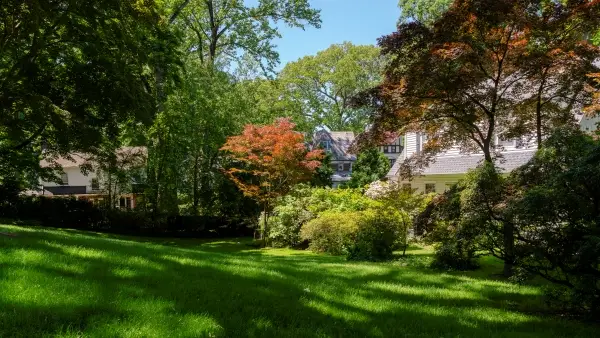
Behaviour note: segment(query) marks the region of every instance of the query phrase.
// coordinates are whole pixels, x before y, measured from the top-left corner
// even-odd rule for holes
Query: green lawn
[[[426,250],[411,250],[411,258],[390,263],[350,263],[341,258],[290,250],[272,249],[251,249],[244,240],[212,241],[140,239],[66,230],[53,230],[33,227],[27,228],[0,225],[0,232],[15,233],[16,237],[0,236],[0,337],[82,336],[131,337],[238,337],[242,336],[265,337],[497,337],[591,337],[600,335],[600,327],[560,319],[542,314],[543,308],[538,287],[518,286],[495,280],[493,275],[501,266],[491,259],[484,261],[484,269],[473,273],[441,273],[424,268],[430,252]]]

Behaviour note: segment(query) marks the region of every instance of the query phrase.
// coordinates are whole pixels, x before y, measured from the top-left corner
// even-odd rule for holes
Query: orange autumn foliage
[[[322,150],[310,150],[306,147],[303,134],[293,130],[296,125],[287,118],[280,118],[273,124],[263,126],[251,125],[246,125],[241,135],[229,137],[221,150],[226,151],[235,164],[232,168],[225,169],[225,173],[245,195],[262,203],[267,208],[271,200],[288,192],[294,185],[310,179],[315,170],[319,167],[324,156]]]

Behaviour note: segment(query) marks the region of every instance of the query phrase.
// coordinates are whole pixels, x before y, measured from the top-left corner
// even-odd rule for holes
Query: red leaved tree
[[[302,134],[293,130],[296,125],[287,118],[280,118],[273,124],[263,126],[251,125],[246,125],[241,135],[229,137],[221,150],[228,152],[229,157],[233,160],[234,165],[224,172],[245,195],[261,203],[265,212],[261,240],[266,230],[269,211],[274,199],[287,193],[294,185],[310,179],[315,171],[320,166],[324,153],[320,150],[309,150],[306,145]]]

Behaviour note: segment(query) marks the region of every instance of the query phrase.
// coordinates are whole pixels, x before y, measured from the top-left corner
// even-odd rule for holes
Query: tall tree
[[[600,49],[585,41],[585,35],[581,32],[596,31],[600,22],[592,16],[598,11],[591,8],[577,8],[583,3],[578,1],[565,2],[553,1],[538,1],[529,7],[525,17],[526,23],[527,46],[519,61],[520,71],[524,76],[524,89],[529,91],[514,108],[515,118],[505,134],[514,136],[531,135],[539,148],[543,145],[542,140],[551,133],[555,127],[573,121],[573,111],[581,111],[582,107],[589,104],[589,93],[584,90],[590,81],[586,75],[599,69],[594,63],[600,55]]]
[[[361,142],[372,143],[380,142],[386,131],[414,131],[427,133],[429,137],[421,156],[415,159],[415,165],[425,165],[432,155],[457,144],[465,150],[479,150],[490,163],[497,148],[495,136],[512,131],[513,121],[521,115],[520,107],[531,107],[530,101],[537,96],[541,83],[535,61],[552,51],[539,52],[532,49],[543,29],[538,25],[545,1],[485,0],[457,0],[431,28],[417,22],[400,25],[398,32],[380,39],[381,48],[392,60],[386,71],[386,77],[382,85],[358,98],[358,103],[376,109],[373,128],[361,137]],[[547,83],[542,86],[542,99],[554,102],[560,98],[576,98],[580,101],[582,69],[594,69],[592,62],[599,49],[580,39],[577,43],[567,43],[551,64],[554,76],[547,77]],[[567,16],[574,26],[583,21],[590,22],[600,4],[564,7],[559,3],[553,3],[554,7],[571,13]],[[536,116],[530,108],[527,117]],[[550,86],[556,86],[555,90],[545,92]],[[560,23],[563,30],[568,28],[568,24]],[[565,123],[564,118],[556,124]]]
[[[496,145],[496,137],[512,131],[512,122],[522,116],[519,107],[528,106],[526,117],[537,116],[532,112],[530,103],[533,96],[535,109],[558,93],[564,98],[575,98],[581,91],[577,76],[582,76],[581,69],[594,69],[592,62],[599,54],[597,48],[583,40],[573,43],[568,31],[572,28],[595,24],[600,13],[600,2],[576,0],[566,2],[533,0],[522,1],[510,0],[455,0],[449,10],[430,26],[419,23],[408,23],[400,26],[397,32],[381,39],[380,44],[384,53],[392,57],[383,85],[357,99],[360,103],[376,109],[373,127],[358,141],[367,144],[377,144],[384,135],[384,131],[413,131],[426,133],[429,137],[421,154],[406,160],[404,175],[411,175],[412,169],[426,166],[434,155],[455,145],[465,150],[477,150],[483,153],[487,166],[493,168],[495,152],[501,148]],[[511,274],[514,259],[513,244],[513,229],[509,223],[504,223],[504,246],[505,274]],[[546,33],[554,36],[562,34],[565,38],[550,39],[554,44],[550,47],[565,46],[551,62],[541,62],[544,58],[553,56],[551,51],[536,47]],[[569,13],[554,27],[539,17],[556,11]],[[539,72],[544,66],[552,72],[545,83]],[[561,84],[547,92],[546,85]],[[570,122],[559,118],[558,125]]]
[[[426,25],[432,25],[450,6],[453,0],[399,0],[398,5],[401,11],[399,22],[401,24],[408,23],[414,21],[416,21]]]
[[[46,156],[64,154],[75,150],[93,152],[104,135],[115,136],[121,123],[132,119],[149,123],[155,112],[155,94],[148,68],[160,61],[167,71],[175,63],[174,54],[169,51],[174,41],[164,28],[159,9],[153,1],[133,2],[114,0],[100,0],[92,4],[76,1],[9,1],[3,1],[0,11],[0,165],[23,165],[29,170],[40,168],[34,160],[41,152],[41,139]],[[18,160],[31,157],[32,161]]]
[[[173,0],[166,3],[171,27],[180,33],[186,71],[182,75],[183,83],[180,89],[165,98],[160,117],[150,131],[149,175],[151,202],[155,211],[179,212],[179,202],[190,204],[189,211],[198,214],[201,204],[211,205],[219,187],[213,185],[222,182],[218,169],[220,165],[219,148],[227,136],[239,131],[245,123],[253,120],[261,109],[256,109],[245,87],[238,84],[228,71],[243,68],[248,60],[267,71],[272,69],[279,61],[271,41],[280,36],[276,22],[282,22],[294,27],[318,26],[320,22],[318,11],[311,9],[307,1],[283,1],[261,0],[255,6],[236,0]]]
[[[351,179],[348,183],[347,186],[351,188],[362,188],[371,183],[382,179],[387,175],[390,169],[390,163],[387,157],[377,148],[372,148],[361,152],[358,156],[357,160],[353,165],[352,175]]]
[[[225,171],[227,175],[245,195],[255,199],[262,204],[265,215],[262,236],[267,229],[268,215],[274,199],[287,193],[297,183],[310,180],[316,169],[320,166],[323,155],[322,149],[309,151],[304,141],[304,136],[300,133],[293,130],[295,126],[289,119],[278,119],[274,124],[262,126],[247,125],[241,135],[229,137],[221,149],[227,152],[236,163]]]
[[[354,107],[351,106],[351,98],[360,92],[379,84],[382,78],[382,71],[385,63],[378,48],[369,45],[359,46],[347,43],[333,45],[314,56],[307,56],[295,62],[288,63],[279,75],[279,79],[284,85],[284,96],[295,102],[302,107],[302,113],[316,126],[325,126],[332,130],[350,130],[361,133],[367,125],[369,113],[367,109]]]
[[[277,23],[281,22],[289,26],[303,28],[307,25],[320,26],[320,20],[319,11],[311,8],[308,0],[259,0],[252,6],[245,1],[237,0],[186,0],[177,18],[176,23],[185,34],[187,43],[186,50],[193,53],[202,64],[206,63],[222,67],[228,67],[232,60],[240,59],[240,54],[246,54],[255,60],[267,71],[272,71],[279,61],[278,54],[275,50],[272,41],[277,38],[281,37]],[[182,4],[179,0],[174,4]]]

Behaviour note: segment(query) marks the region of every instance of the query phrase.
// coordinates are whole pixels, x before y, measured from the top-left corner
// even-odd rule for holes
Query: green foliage
[[[510,248],[503,240],[504,225],[493,218],[493,207],[501,196],[503,184],[502,179],[494,166],[490,163],[485,162],[479,167],[470,171],[464,179],[440,196],[432,200],[431,210],[428,210],[428,221],[434,223],[433,232],[428,235],[427,240],[437,243],[433,266],[444,269],[455,269],[459,270],[472,269],[478,266],[476,260],[478,253],[483,250],[496,254],[506,259],[512,260]]]
[[[376,148],[372,148],[361,152],[358,156],[357,160],[353,165],[352,176],[350,181],[347,184],[348,187],[355,188],[362,188],[371,183],[384,178],[388,173],[390,169],[390,163],[386,156]]]
[[[567,290],[563,295],[571,300],[564,303],[567,307],[580,313],[596,317],[600,312],[600,229],[598,221],[600,217],[600,142],[578,131],[570,129],[561,129],[551,136],[530,162],[512,173],[508,181],[512,189],[505,199],[507,206],[505,213],[506,221],[513,224],[516,238],[515,253],[518,265],[528,271],[541,276]]]
[[[273,210],[268,224],[269,236],[272,246],[277,247],[294,247],[299,245],[301,241],[300,234],[300,230],[302,226],[315,217],[313,213],[308,210],[310,201],[311,189],[305,186],[299,186],[290,193],[279,200]]]
[[[393,255],[393,250],[407,245],[407,230],[410,223],[410,218],[407,213],[391,208],[379,208],[363,211],[358,223],[358,228],[355,236],[354,241],[348,250],[347,257],[350,260],[361,260],[378,261],[391,259]]]
[[[399,262],[376,264],[365,262],[347,262],[344,258],[286,249],[254,249],[248,239],[212,240],[142,238],[108,235],[80,231],[0,225],[0,233],[15,234],[14,238],[0,234],[0,264],[2,268],[2,296],[0,300],[0,336],[5,337],[115,337],[145,336],[150,337],[180,336],[185,337],[349,337],[439,337],[441,332],[446,337],[597,337],[598,325],[573,321],[550,314],[541,297],[541,287],[534,285],[516,285],[499,280],[492,275],[499,271],[499,261],[492,259],[482,260],[482,272],[436,273],[419,264],[432,252],[427,249],[410,250],[411,255]]]
[[[357,132],[363,132],[368,122],[368,110],[351,106],[351,97],[380,83],[384,62],[378,48],[370,45],[358,46],[346,42],[342,44],[335,44],[313,56],[307,56],[295,62],[288,63],[281,72],[278,78],[284,86],[283,97],[299,105],[303,114],[312,122],[312,126],[325,126],[332,130],[351,130]]]
[[[399,0],[398,5],[401,11],[401,15],[399,21],[401,24],[413,21],[417,21],[426,25],[432,25],[449,7],[452,4],[453,0]]]
[[[231,208],[235,208],[240,216],[245,214],[255,221],[257,214],[251,214],[255,208],[240,192],[230,187],[221,170],[232,163],[219,152],[227,137],[239,133],[246,123],[268,124],[278,117],[293,115],[293,106],[286,101],[279,102],[278,82],[259,78],[260,73],[270,73],[276,66],[279,60],[272,41],[280,36],[278,23],[284,23],[293,27],[320,26],[319,11],[311,8],[307,0],[293,1],[262,0],[253,4],[242,1],[216,0],[173,0],[164,2],[169,16],[169,27],[180,34],[182,41],[179,50],[183,56],[185,71],[181,71],[182,85],[167,96],[161,111],[154,124],[146,133],[149,141],[148,192],[150,207],[158,212],[180,213],[195,215],[217,215]],[[247,208],[238,208],[238,201]]]
[[[68,1],[4,1],[0,7],[0,112],[0,168],[7,167],[23,176],[22,181],[33,182],[25,176],[48,176],[47,172],[40,171],[39,163],[42,146],[46,159],[51,162],[57,156],[76,151],[94,152],[105,136],[113,138],[118,135],[121,124],[131,121],[150,124],[157,108],[151,70],[156,63],[162,64],[165,82],[170,79],[178,62],[177,41],[166,29],[161,20],[160,9],[153,1],[138,1],[98,0],[91,6],[88,2]]]
[[[334,171],[331,165],[331,160],[332,156],[331,153],[326,153],[322,161],[321,160],[321,165],[316,171],[310,183],[316,187],[332,187],[333,183],[332,178],[333,173],[334,175]]]
[[[403,187],[401,182],[393,181],[375,181],[369,185],[365,192],[365,196],[381,202],[385,205],[406,213],[412,218],[416,217],[423,211],[435,195],[431,194],[428,195],[415,193],[414,189],[407,189]]]
[[[307,185],[299,185],[294,188],[292,192],[277,200],[274,207],[267,227],[269,230],[269,238],[273,246],[290,247],[294,247],[300,244],[302,240],[300,234],[301,228],[308,222],[323,213],[330,212],[337,212],[342,213],[360,211],[375,207],[379,205],[379,203],[363,196],[359,190],[347,189],[314,188]]]
[[[241,55],[252,60],[264,71],[273,71],[279,61],[279,56],[272,41],[281,36],[279,23],[303,29],[307,26],[320,27],[320,19],[319,10],[312,9],[308,0],[263,0],[250,3],[245,1],[213,0],[190,0],[175,1],[171,0],[170,7],[172,22],[183,32],[186,43],[185,49],[202,64],[210,64],[220,69],[226,69],[239,60]]]
[[[309,249],[316,252],[323,252],[335,255],[347,255],[350,249],[354,244],[360,221],[363,216],[361,212],[339,211],[327,211],[302,226],[300,233],[300,238],[309,242]]]
[[[311,212],[318,214],[327,211],[338,211],[342,212],[349,211],[361,211],[378,206],[380,203],[369,198],[363,195],[360,189],[335,189],[322,188],[318,189],[314,189],[310,198],[310,203],[308,207]]]

